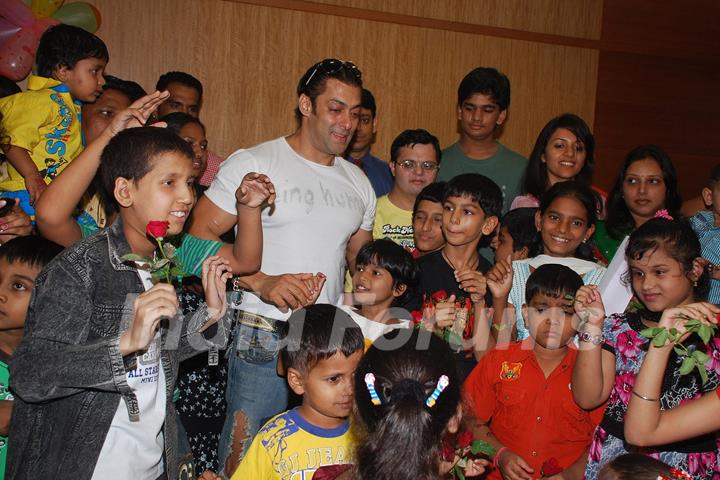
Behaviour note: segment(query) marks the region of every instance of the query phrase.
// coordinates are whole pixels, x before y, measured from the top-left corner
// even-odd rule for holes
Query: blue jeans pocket
[[[234,344],[236,353],[240,359],[252,364],[265,364],[274,360],[278,354],[280,345],[280,341],[275,333],[259,330],[241,325]]]

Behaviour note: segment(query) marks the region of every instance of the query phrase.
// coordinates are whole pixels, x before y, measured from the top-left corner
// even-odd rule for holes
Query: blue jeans
[[[235,328],[234,342],[229,352],[228,377],[226,394],[227,412],[219,443],[218,456],[220,467],[228,477],[233,473],[223,466],[236,467],[249,447],[254,437],[263,423],[271,417],[286,410],[288,401],[288,388],[285,378],[278,376],[276,371],[279,343],[277,334],[238,324]]]

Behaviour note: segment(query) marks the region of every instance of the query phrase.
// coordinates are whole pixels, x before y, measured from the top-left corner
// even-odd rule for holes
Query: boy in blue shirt
[[[61,24],[50,28],[42,35],[36,54],[37,75],[28,77],[27,91],[0,99],[1,128],[4,133],[3,143],[9,145],[6,154],[8,161],[8,178],[0,182],[0,190],[2,196],[18,198],[23,209],[29,215],[34,216],[33,206],[49,183],[82,151],[83,145],[80,115],[82,102],[94,102],[102,92],[105,81],[103,75],[109,56],[105,44],[96,36],[80,28]]]
[[[710,290],[708,294],[708,302],[715,304],[720,304],[720,163],[712,171],[707,186],[703,189],[701,194],[705,205],[709,206],[709,210],[702,210],[690,218],[691,226],[699,238],[702,250],[703,258],[711,262],[708,268],[712,269],[711,273]]]
[[[172,284],[153,283],[149,272],[122,258],[131,253],[141,257],[154,257],[158,245],[155,237],[179,235],[195,201],[193,187],[192,148],[181,138],[166,129],[143,127],[124,130],[111,139],[103,152],[99,174],[105,199],[119,210],[119,219],[110,227],[69,247],[44,269],[38,277],[25,328],[25,337],[10,362],[11,388],[15,395],[8,458],[8,478],[66,478],[69,471],[78,478],[128,478],[148,480],[178,477],[177,421],[172,399],[179,362],[210,346],[202,333],[207,326],[222,319],[221,334],[227,324],[225,285],[231,273],[226,259],[210,256],[203,264],[202,282],[206,301],[189,319],[178,314],[178,297]],[[264,183],[245,179],[237,195],[249,244],[261,241],[260,206],[271,195]],[[156,223],[166,225],[162,232],[152,232],[149,227]],[[259,252],[250,247],[254,265],[259,265]]]

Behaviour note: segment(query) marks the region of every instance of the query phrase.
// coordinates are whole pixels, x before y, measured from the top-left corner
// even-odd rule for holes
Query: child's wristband
[[[500,456],[504,451],[509,449],[507,446],[503,446],[497,451],[493,459],[493,463],[494,467],[499,469],[499,462]]]

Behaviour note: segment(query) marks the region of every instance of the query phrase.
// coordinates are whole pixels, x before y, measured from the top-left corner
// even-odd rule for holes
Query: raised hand
[[[471,269],[463,269],[455,272],[455,278],[461,289],[470,295],[470,298],[473,304],[478,304],[483,302],[487,287],[486,277],[479,271]]]
[[[486,274],[487,281],[487,285],[495,299],[507,299],[512,288],[513,276],[513,271],[511,263],[511,257],[510,255],[505,259],[496,259],[496,262],[492,269]]]
[[[253,172],[246,174],[235,193],[236,199],[238,204],[253,208],[258,207],[266,203],[270,204],[274,203],[275,197],[275,188],[271,181],[266,175]]]
[[[596,285],[583,285],[576,293],[574,301],[574,307],[575,311],[582,321],[586,322],[591,325],[601,329],[603,325],[605,317],[605,311],[601,296]]]
[[[125,129],[144,126],[152,114],[160,104],[164,102],[170,95],[168,91],[156,91],[153,93],[142,97],[131,104],[128,108],[117,113],[113,118],[110,124],[106,129],[108,134],[113,137]],[[165,127],[164,123],[154,125]]]
[[[227,260],[222,257],[216,255],[207,258],[202,265],[202,284],[210,318],[203,328],[206,328],[223,316],[227,309],[227,301],[226,288],[227,282],[232,276],[232,270]]]

